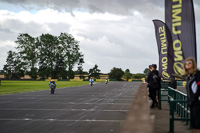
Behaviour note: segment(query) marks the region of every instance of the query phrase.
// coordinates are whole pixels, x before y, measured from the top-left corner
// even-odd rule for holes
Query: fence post
[[[161,94],[161,89],[159,89],[159,97],[158,95],[159,101],[159,108],[161,111],[162,107],[162,103]]]
[[[186,125],[190,124],[189,123],[189,119],[188,121],[189,118],[189,115],[188,110],[186,114],[187,122],[186,120]],[[188,108],[187,106],[187,110],[190,108]]]
[[[173,97],[171,95],[171,91],[168,87],[168,104],[170,100],[170,97]]]
[[[171,98],[169,102],[170,104],[170,132],[173,133],[174,133],[174,100],[172,99]]]

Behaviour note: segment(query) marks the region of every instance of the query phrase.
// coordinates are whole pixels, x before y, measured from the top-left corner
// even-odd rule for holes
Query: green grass
[[[3,94],[7,94],[16,93],[25,92],[41,90],[45,90],[49,89],[48,83],[50,82],[44,81],[6,81],[2,80],[1,82],[0,91],[0,95]],[[86,81],[84,82],[76,82],[62,81],[58,81],[56,82],[57,86],[56,88],[60,88],[69,87],[85,85],[89,84],[90,83]]]

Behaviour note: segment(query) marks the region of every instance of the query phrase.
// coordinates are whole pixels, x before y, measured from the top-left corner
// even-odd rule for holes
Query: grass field
[[[48,83],[50,82],[44,81],[6,81],[2,80],[1,82],[0,91],[0,95],[3,94],[17,93],[24,92],[34,91],[41,90],[45,90],[49,89]],[[84,82],[76,82],[62,81],[58,81],[56,82],[57,86],[56,88],[72,87],[74,86],[87,85],[90,83],[86,81]]]

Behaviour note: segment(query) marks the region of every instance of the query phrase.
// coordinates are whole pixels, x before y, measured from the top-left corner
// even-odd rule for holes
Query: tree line
[[[79,43],[71,34],[66,33],[62,33],[58,36],[54,36],[50,34],[43,34],[40,36],[35,38],[26,33],[24,34],[20,34],[17,38],[16,45],[17,43],[16,51],[9,51],[8,54],[6,61],[6,64],[3,69],[5,73],[7,78],[10,78],[17,79],[21,77],[25,74],[29,75],[31,78],[36,79],[38,75],[43,78],[47,78],[49,77],[56,78],[61,77],[66,78],[66,76],[70,78],[74,77],[73,76],[73,70],[72,70],[75,64],[79,63],[80,65],[84,62],[83,58],[83,54],[80,52]]]
[[[87,72],[84,72],[82,66],[84,62],[84,55],[80,52],[79,43],[71,34],[65,33],[61,33],[58,37],[50,34],[43,34],[38,37],[33,37],[26,33],[22,33],[24,34],[19,34],[15,43],[17,44],[16,51],[9,51],[7,56],[6,63],[3,68],[3,72],[8,79],[19,79],[25,75],[29,75],[31,78],[37,80],[38,76],[42,78],[46,78],[50,77],[54,79],[62,78],[63,79],[73,79],[75,73],[80,74],[80,76],[80,78],[86,78],[82,75],[87,73],[89,77],[93,77],[98,79],[101,71],[98,67],[98,65],[96,65]],[[118,80],[134,78],[134,75],[136,76],[135,78],[140,78],[144,77],[144,74],[140,75],[135,74],[131,74],[128,68],[125,72],[120,68],[114,68],[109,72],[109,78]],[[76,71],[72,71],[75,65],[79,65]]]

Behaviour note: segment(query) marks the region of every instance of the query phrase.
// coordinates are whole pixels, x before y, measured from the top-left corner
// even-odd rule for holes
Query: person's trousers
[[[156,98],[157,90],[158,89],[153,88],[149,88],[149,95],[152,100],[153,101],[152,106],[156,106],[155,105],[157,102]]]

